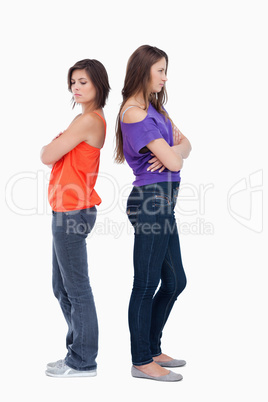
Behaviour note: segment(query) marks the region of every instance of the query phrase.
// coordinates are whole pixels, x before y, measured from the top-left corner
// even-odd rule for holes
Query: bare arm
[[[101,142],[103,135],[103,124],[100,120],[98,116],[93,116],[88,114],[86,115],[82,115],[78,118],[76,118],[64,132],[47,145],[42,148],[40,157],[42,162],[47,165],[52,165],[62,158],[66,154],[74,148],[80,143],[84,141],[93,143],[91,145],[98,147],[98,143],[101,148]]]
[[[186,159],[189,155],[191,151],[191,145],[189,141],[180,131],[173,123],[173,141],[174,145],[171,148],[174,152],[182,157],[182,159]],[[153,152],[152,154],[150,154],[154,157],[147,162],[150,163],[148,170],[153,171],[159,170],[160,173],[167,167]]]
[[[181,135],[180,143],[177,145],[173,145],[172,149],[177,153],[181,155],[183,159],[189,158],[188,157],[191,151],[191,145],[188,139],[183,135]]]
[[[183,159],[181,155],[173,150],[173,147],[170,147],[168,143],[163,139],[161,138],[162,139],[157,139],[150,142],[147,146],[148,148],[163,166],[171,171],[177,172],[178,171],[182,168],[183,164]],[[152,171],[157,170],[156,168],[150,169],[152,165],[147,169]]]
[[[173,122],[172,126],[173,130],[173,147],[172,147],[176,153],[180,153],[183,159],[186,159],[189,155],[191,151],[191,145],[189,141],[181,132],[176,126]]]

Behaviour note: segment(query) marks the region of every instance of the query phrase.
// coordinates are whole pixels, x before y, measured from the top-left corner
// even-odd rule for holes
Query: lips
[[[74,96],[82,96],[79,94],[74,94]]]

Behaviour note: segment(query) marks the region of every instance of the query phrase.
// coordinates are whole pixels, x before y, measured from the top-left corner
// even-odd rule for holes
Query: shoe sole
[[[159,366],[169,368],[174,368],[183,367],[186,365],[186,361],[185,363],[177,363],[179,364],[173,363],[173,364],[170,362],[159,362],[155,361]]]
[[[177,382],[183,380],[183,376],[179,377],[175,379],[171,380],[162,379],[161,376],[159,377],[146,376],[142,376],[132,375],[133,378],[145,379],[161,382]]]
[[[55,374],[48,371],[45,371],[45,373],[47,376],[61,378],[67,378],[84,377],[93,377],[97,375],[97,372],[95,371],[91,373],[92,372],[87,373],[87,372],[76,373],[70,374]]]

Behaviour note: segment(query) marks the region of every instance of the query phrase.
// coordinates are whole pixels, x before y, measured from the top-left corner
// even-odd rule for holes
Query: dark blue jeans
[[[96,207],[76,211],[62,212],[53,212],[52,226],[53,238],[53,291],[60,304],[63,313],[68,326],[68,331],[66,339],[67,353],[65,361],[67,365],[77,370],[92,370],[96,369],[96,358],[98,350],[98,324],[94,300],[90,284],[88,273],[86,238],[92,229],[96,219]]]
[[[131,340],[132,363],[137,366],[153,362],[153,357],[161,354],[161,342],[162,332],[171,310],[178,296],[186,286],[186,278],[182,264],[179,240],[174,211],[178,194],[179,182],[164,182],[138,187],[134,187],[128,199],[127,206],[128,217],[135,230],[134,253],[134,282],[129,307],[129,324]],[[156,294],[158,286],[160,282],[160,286]]]

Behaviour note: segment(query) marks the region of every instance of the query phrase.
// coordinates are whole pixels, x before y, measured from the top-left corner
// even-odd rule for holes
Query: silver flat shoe
[[[149,379],[157,381],[170,382],[180,381],[183,378],[181,374],[178,374],[171,371],[167,375],[158,377],[150,376],[137,369],[136,367],[132,366],[131,373],[133,377],[138,378]]]
[[[160,362],[156,361],[154,362],[156,363],[162,367],[169,367],[173,368],[177,367],[181,367],[185,365],[186,365],[186,361],[184,360],[180,360],[172,359],[172,360],[164,362]]]

